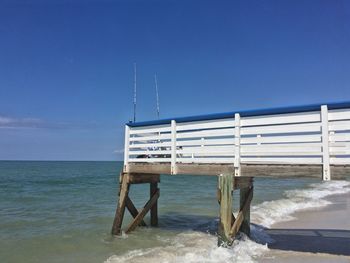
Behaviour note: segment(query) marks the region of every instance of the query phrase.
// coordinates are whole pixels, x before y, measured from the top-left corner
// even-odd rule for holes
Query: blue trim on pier
[[[280,107],[275,108],[257,109],[253,110],[237,111],[222,113],[185,117],[172,118],[157,120],[131,123],[125,123],[130,127],[137,127],[159,125],[172,123],[170,121],[175,119],[176,123],[196,121],[211,120],[217,119],[234,118],[235,113],[239,113],[241,117],[246,117],[266,115],[282,114],[303,112],[320,111],[321,105],[327,105],[329,110],[336,109],[350,108],[350,101],[346,101],[348,102],[328,103],[314,104],[298,106]]]

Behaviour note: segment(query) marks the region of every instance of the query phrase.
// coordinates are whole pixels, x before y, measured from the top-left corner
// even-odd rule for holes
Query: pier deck
[[[241,173],[240,177],[267,177],[290,178],[302,177],[315,178],[322,178],[323,165],[314,165],[306,164],[308,165],[290,164],[241,164]],[[177,175],[201,175],[216,176],[227,173],[234,174],[235,168],[233,164],[177,164]],[[170,164],[160,163],[130,163],[128,169],[129,173],[140,174],[144,173],[159,174],[171,174],[171,169]],[[343,179],[350,175],[350,165],[330,165],[330,171],[332,175],[332,179]]]

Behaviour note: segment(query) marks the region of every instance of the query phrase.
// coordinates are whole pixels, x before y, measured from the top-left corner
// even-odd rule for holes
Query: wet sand
[[[312,210],[301,211],[294,214],[295,220],[274,224],[267,232],[274,241],[268,245],[270,251],[261,258],[258,262],[301,262],[305,263],[314,262],[350,262],[350,194],[343,194],[330,196],[326,199],[333,203],[324,208]]]

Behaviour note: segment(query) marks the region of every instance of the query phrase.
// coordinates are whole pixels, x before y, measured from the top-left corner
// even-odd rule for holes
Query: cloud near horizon
[[[0,128],[38,128],[43,125],[44,122],[40,119],[36,118],[15,118],[11,117],[3,116],[0,115]]]
[[[51,122],[43,120],[39,118],[18,118],[1,115],[0,116],[0,129],[17,129],[30,128],[53,129],[57,129],[80,128],[82,129],[86,128],[90,128],[95,127],[98,125],[95,123],[89,123],[83,124],[79,123],[59,122]]]

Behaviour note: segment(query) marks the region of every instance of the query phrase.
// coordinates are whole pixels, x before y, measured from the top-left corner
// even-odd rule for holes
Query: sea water
[[[274,223],[292,219],[293,212],[303,209],[326,206],[330,202],[324,198],[332,194],[350,192],[350,185],[348,181],[321,182],[317,179],[298,178],[290,179],[255,178],[253,203],[251,208],[252,240],[242,235],[235,241],[232,248],[217,247],[217,238],[216,234],[219,209],[216,198],[217,178],[212,176],[161,176],[159,207],[159,228],[139,228],[130,234],[112,238],[110,233],[116,206],[118,187],[118,176],[122,166],[122,162],[64,162],[0,161],[0,262],[39,262],[106,262],[111,263],[122,262],[255,262],[268,251],[266,243],[271,242],[264,229]],[[142,207],[149,197],[149,185],[131,185],[131,198],[137,207]],[[236,192],[233,203],[236,208],[239,200]],[[130,216],[126,215],[125,221],[130,223]]]

